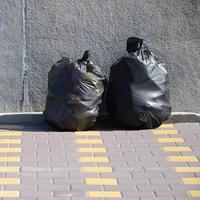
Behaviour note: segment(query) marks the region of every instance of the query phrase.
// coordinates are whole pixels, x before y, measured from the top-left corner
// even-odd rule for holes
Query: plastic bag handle
[[[143,39],[138,38],[134,37],[131,37],[127,39],[127,49],[128,53],[135,52],[141,48],[143,43]]]
[[[84,53],[83,57],[77,61],[81,62],[88,61],[89,61],[90,55],[90,51],[88,50],[87,49]]]

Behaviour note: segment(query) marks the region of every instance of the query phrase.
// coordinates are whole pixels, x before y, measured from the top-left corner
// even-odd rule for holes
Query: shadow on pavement
[[[57,132],[59,131],[50,126],[46,123],[41,112],[38,112],[34,113],[24,113],[0,114],[0,129],[19,130],[23,125],[23,130],[28,131],[34,132],[49,131],[53,132]],[[169,120],[164,123],[189,123],[200,122],[200,116],[199,114],[191,113],[173,113]],[[107,114],[103,114],[98,117],[96,124],[97,125],[90,130],[94,130],[111,131],[116,130],[126,130],[123,128],[117,127],[110,119],[108,115]]]
[[[46,123],[42,114],[43,113],[26,113],[28,114],[22,113],[22,114],[19,113],[15,114],[6,114],[0,115],[0,129],[19,130],[21,125],[22,126],[24,131],[38,132],[45,131],[57,132],[59,131],[55,129]],[[115,127],[107,115],[102,115],[98,117],[95,127],[94,127],[90,130],[119,130],[119,128]]]

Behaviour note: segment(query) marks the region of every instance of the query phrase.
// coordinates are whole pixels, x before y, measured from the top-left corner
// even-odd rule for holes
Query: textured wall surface
[[[90,49],[93,54],[93,61],[101,66],[104,72],[108,75],[109,71],[109,67],[114,61],[125,53],[126,41],[127,37],[133,36],[142,37],[148,45],[151,50],[165,63],[170,76],[171,88],[171,99],[174,111],[189,111],[200,112],[200,0],[80,0],[0,0],[0,7],[0,112],[19,111],[42,111],[44,107],[47,90],[47,76],[52,64],[63,56],[70,56],[76,59],[82,56],[85,49]]]

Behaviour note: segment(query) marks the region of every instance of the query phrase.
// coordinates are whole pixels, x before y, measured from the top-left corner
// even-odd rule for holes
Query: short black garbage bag
[[[48,75],[48,92],[44,114],[46,121],[55,127],[60,130],[66,130],[77,131],[90,129],[95,123],[99,112],[99,106],[102,100],[102,95],[104,91],[104,77],[99,67],[93,64],[90,60],[90,55],[89,51],[85,51],[83,57],[77,61],[69,58],[64,58],[53,65],[53,66]]]
[[[155,54],[149,51],[147,46],[143,43],[143,39],[131,37],[127,41],[127,47],[128,55],[124,56],[115,62],[111,67],[110,76],[107,91],[107,103],[108,111],[112,119],[123,127],[135,129],[148,129],[158,127],[163,121],[167,120],[171,113],[171,107],[169,97],[169,87],[168,74],[163,63],[159,61]]]

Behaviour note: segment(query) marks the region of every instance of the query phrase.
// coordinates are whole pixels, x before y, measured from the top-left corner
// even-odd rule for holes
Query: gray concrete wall
[[[144,38],[150,49],[157,54],[160,59],[166,63],[167,70],[169,71],[171,86],[171,99],[174,111],[189,111],[200,112],[200,0],[0,0],[0,112],[21,111],[42,111],[44,107],[47,90],[47,78],[48,72],[55,61],[59,60],[63,55],[73,57],[76,59],[82,56],[85,49],[90,49],[93,53],[93,61],[101,66],[101,67],[108,76],[110,64],[125,53],[126,38],[130,36],[135,36]]]

